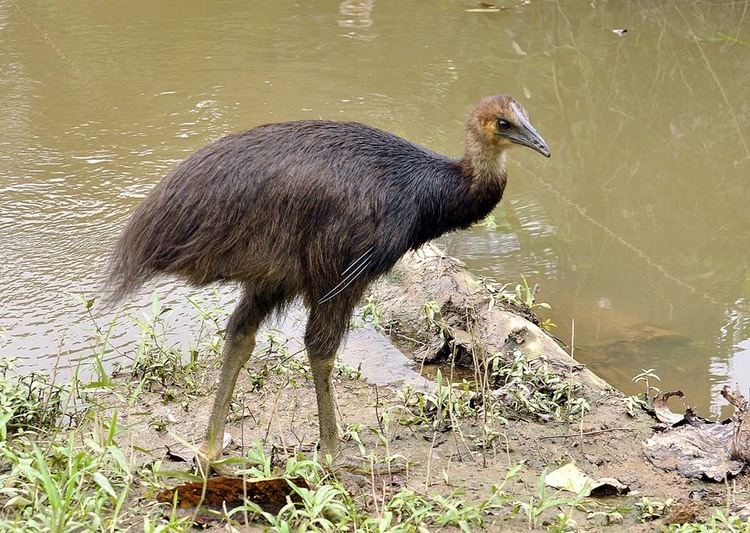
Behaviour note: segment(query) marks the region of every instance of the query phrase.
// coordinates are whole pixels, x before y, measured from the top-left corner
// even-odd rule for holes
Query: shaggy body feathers
[[[303,296],[308,305],[318,300],[341,281],[344,270],[367,251],[372,250],[354,285],[363,286],[392,267],[406,251],[417,247],[447,231],[466,227],[487,215],[501,198],[505,180],[488,180],[482,190],[473,187],[469,161],[454,161],[384,131],[360,124],[323,121],[300,121],[263,126],[223,138],[197,151],[169,174],[137,209],[116,248],[110,279],[118,299],[159,273],[176,274],[199,286],[218,281],[234,281]]]

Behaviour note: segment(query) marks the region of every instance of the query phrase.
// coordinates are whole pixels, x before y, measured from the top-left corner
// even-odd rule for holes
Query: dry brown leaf
[[[730,449],[730,454],[733,459],[741,460],[746,463],[750,463],[750,414],[748,401],[740,392],[736,385],[733,389],[728,386],[724,386],[721,393],[724,398],[736,408],[736,410],[732,417],[733,425],[733,431]]]
[[[685,418],[683,414],[676,413],[671,410],[668,405],[669,398],[673,397],[684,398],[684,393],[679,390],[658,393],[653,399],[653,407],[658,420],[670,426],[673,426],[683,421]]]
[[[277,513],[287,502],[287,497],[294,497],[290,483],[303,488],[310,488],[306,481],[300,477],[290,479],[286,478],[247,479],[227,476],[217,476],[204,481],[187,483],[160,492],[157,496],[157,501],[170,504],[174,501],[176,492],[176,508],[186,514],[196,514],[196,523],[207,523],[220,520],[225,512],[243,505],[246,500],[252,501],[268,512]],[[196,508],[200,505],[199,512],[195,513]]]
[[[735,460],[730,457],[729,445],[731,441],[733,429],[732,424],[722,424],[710,423],[697,426],[684,426],[657,433],[645,443],[644,453],[649,461],[655,466],[664,470],[674,470],[686,477],[699,479],[704,478],[720,482],[726,477],[738,474],[744,468],[744,462]]]
[[[631,490],[628,487],[615,478],[600,478],[595,480],[584,473],[572,462],[546,475],[545,480],[546,485],[568,491],[578,494],[583,492],[583,496],[606,496],[626,494]]]
[[[657,418],[670,426],[666,431],[654,434],[645,444],[644,454],[653,465],[664,470],[674,470],[689,478],[704,478],[720,482],[728,477],[738,474],[750,460],[750,420],[749,403],[736,387],[732,389],[725,385],[721,393],[736,409],[732,419],[724,423],[710,422],[697,416],[688,408],[684,415],[672,412],[667,405],[667,401],[671,396],[683,397],[683,393],[679,391],[661,393],[654,398],[654,408]],[[680,427],[673,426],[683,421],[687,424]]]

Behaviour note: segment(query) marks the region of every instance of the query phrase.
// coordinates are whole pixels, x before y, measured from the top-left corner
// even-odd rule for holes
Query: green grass
[[[201,325],[193,343],[185,352],[167,343],[168,310],[154,297],[149,314],[134,320],[140,334],[138,342],[123,355],[128,362],[116,369],[116,377],[106,374],[103,361],[115,351],[109,344],[112,327],[94,329],[99,345],[93,363],[93,381],[84,382],[76,375],[68,384],[58,385],[42,374],[16,375],[9,359],[0,360],[0,531],[88,532],[133,530],[151,532],[191,531],[192,516],[155,503],[155,494],[179,481],[175,473],[165,471],[160,460],[137,458],[138,449],[124,439],[128,432],[116,410],[132,405],[148,390],[166,403],[185,402],[205,392],[206,371],[221,350],[223,313],[216,300],[193,303]],[[623,514],[631,513],[630,520],[663,521],[669,503],[643,498],[628,510],[603,506],[577,495],[552,490],[524,464],[512,464],[508,455],[507,471],[486,491],[469,495],[452,485],[445,472],[438,492],[428,481],[417,485],[402,482],[387,486],[373,478],[365,493],[350,491],[344,481],[322,466],[316,455],[279,453],[258,440],[230,462],[247,478],[281,476],[302,477],[310,487],[293,486],[296,501],[289,500],[278,513],[268,513],[250,501],[235,509],[227,509],[220,517],[235,525],[250,517],[256,526],[275,531],[427,532],[447,528],[469,532],[501,525],[505,530],[538,529],[569,532],[585,525],[575,523],[590,516],[622,530]],[[416,442],[426,443],[440,433],[451,431],[468,447],[461,428],[463,421],[481,421],[481,435],[466,435],[483,452],[494,443],[509,411],[545,420],[566,421],[583,416],[588,407],[580,398],[578,386],[552,373],[543,358],[533,359],[496,354],[486,360],[490,375],[483,386],[471,382],[451,383],[438,373],[435,391],[401,391],[397,402],[378,404],[376,425],[350,424],[343,432],[343,438],[355,444],[361,456],[374,463],[394,465],[405,460],[398,453],[396,435],[410,432]],[[269,386],[284,388],[299,386],[309,378],[309,370],[278,332],[271,331],[249,375],[250,390],[267,395]],[[723,510],[715,510],[705,523],[663,525],[669,532],[750,531],[748,524]],[[360,369],[338,365],[337,380],[359,380]],[[440,322],[439,310],[426,305],[425,316],[433,325]],[[521,477],[537,479],[530,491]],[[95,302],[85,299],[85,312],[90,312]]]
[[[495,354],[490,358],[488,366],[490,370],[490,388],[494,391],[493,395],[499,400],[497,405],[506,412],[528,415],[542,420],[569,421],[582,416],[591,409],[588,402],[581,396],[581,385],[550,370],[547,360],[542,356],[527,359],[519,350],[508,356],[504,354]]]
[[[61,414],[64,399],[70,387],[53,384],[47,375],[39,373],[32,373],[27,375],[14,377],[12,373],[14,359],[1,359],[0,364],[0,442],[6,441],[8,437],[22,431],[41,431],[55,427]]]
[[[487,499],[468,502],[460,492],[444,495],[422,493],[410,488],[403,488],[393,493],[377,493],[374,508],[369,509],[351,495],[338,479],[331,476],[316,460],[291,457],[281,466],[275,469],[257,442],[255,447],[248,453],[247,460],[257,465],[241,472],[250,477],[267,477],[277,475],[292,477],[302,476],[313,488],[292,487],[299,500],[296,504],[289,501],[277,514],[268,513],[252,502],[231,511],[230,515],[235,517],[247,513],[258,521],[264,522],[274,531],[338,531],[395,532],[430,531],[436,527],[453,526],[467,532],[484,525],[488,517],[503,507],[509,508],[510,498],[504,490],[505,485],[514,478],[521,466],[511,469],[499,485],[495,486]]]
[[[72,432],[43,442],[42,446],[34,439],[22,436],[10,443],[4,442],[0,450],[4,459],[11,465],[10,471],[0,476],[2,487],[0,492],[6,499],[3,508],[16,510],[0,520],[0,529],[33,531],[118,530],[122,517],[122,510],[133,480],[130,462],[114,441],[117,421],[114,417],[109,423],[110,427],[106,435],[83,434]]]

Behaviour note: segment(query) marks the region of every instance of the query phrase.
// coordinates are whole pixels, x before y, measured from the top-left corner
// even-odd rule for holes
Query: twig
[[[383,421],[379,411],[379,389],[376,383],[374,387],[375,389],[375,394],[376,398],[375,405],[375,411],[376,417],[381,434],[387,439],[385,433],[386,433],[383,425]]]
[[[610,428],[599,430],[575,433],[576,434],[566,434],[547,436],[543,436],[539,437],[538,436],[539,440],[545,439],[564,438],[570,438],[587,436],[605,433],[615,431],[635,431],[635,429],[630,427],[618,427],[616,428]]]
[[[273,403],[273,407],[270,416],[266,429],[265,435],[263,441],[264,445],[267,444],[270,432],[271,425],[277,412],[277,408],[279,400],[281,393],[285,388],[289,384],[288,379],[286,384],[278,389],[276,396]]]
[[[369,460],[370,458],[370,473],[371,491],[373,500],[373,504],[375,508],[375,514],[379,517],[381,517],[381,510],[379,506],[375,486],[375,461],[374,454],[371,454]],[[384,504],[384,498],[383,501]]]
[[[435,430],[433,430],[433,436],[427,460],[426,476],[425,483],[425,492],[429,491],[430,483],[430,479],[432,458],[433,450],[434,450],[438,432]]]
[[[395,337],[407,340],[414,343],[418,345],[425,346],[427,345],[427,343],[406,335],[401,333],[395,332],[396,333],[390,332],[392,333],[387,334],[392,337]]]

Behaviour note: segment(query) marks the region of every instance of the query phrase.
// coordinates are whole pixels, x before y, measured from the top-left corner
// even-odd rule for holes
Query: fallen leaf
[[[572,462],[546,475],[545,480],[545,485],[586,496],[604,496],[626,494],[630,491],[629,487],[623,484],[614,478],[600,478],[595,480],[584,473]]]
[[[669,426],[666,431],[656,433],[644,444],[644,454],[653,465],[663,470],[673,470],[688,478],[705,479],[720,482],[739,473],[750,458],[750,415],[747,401],[737,390],[726,387],[722,390],[722,395],[737,408],[731,420],[722,423],[712,422],[697,416],[688,407],[683,415],[671,411],[667,405],[667,401],[671,396],[684,397],[683,393],[679,391],[660,393],[654,398],[653,405],[657,418]]]
[[[197,453],[193,447],[184,446],[178,443],[173,445],[166,445],[166,457],[169,461],[176,462],[191,462]]]
[[[288,479],[284,478],[247,479],[227,476],[211,477],[205,481],[186,483],[160,492],[156,498],[159,502],[171,504],[176,499],[176,506],[182,516],[196,514],[196,523],[203,524],[220,521],[225,513],[243,505],[246,500],[254,502],[269,513],[277,513],[287,502],[287,497],[295,499],[290,483],[303,488],[310,488],[306,481],[300,477]]]
[[[733,427],[733,431],[730,449],[730,454],[733,459],[741,460],[746,463],[750,462],[750,413],[748,400],[741,394],[737,386],[731,388],[728,386],[724,386],[721,392],[722,396],[736,409],[732,417]]]
[[[682,414],[673,412],[669,407],[667,401],[672,397],[684,398],[684,393],[679,390],[658,393],[653,399],[653,407],[658,420],[670,426],[673,426],[683,421],[686,417]]]
[[[166,445],[166,456],[168,460],[175,462],[193,462],[198,451],[198,447],[183,441],[178,441],[170,445]],[[226,432],[223,437],[222,442],[222,450],[226,449],[232,442],[232,437],[230,433]]]
[[[684,426],[656,434],[645,443],[644,454],[653,465],[663,470],[674,470],[686,477],[699,479],[704,478],[719,482],[723,481],[725,477],[738,474],[744,467],[745,462],[731,459],[729,447],[732,438],[733,424],[724,424],[709,423],[696,426]]]

